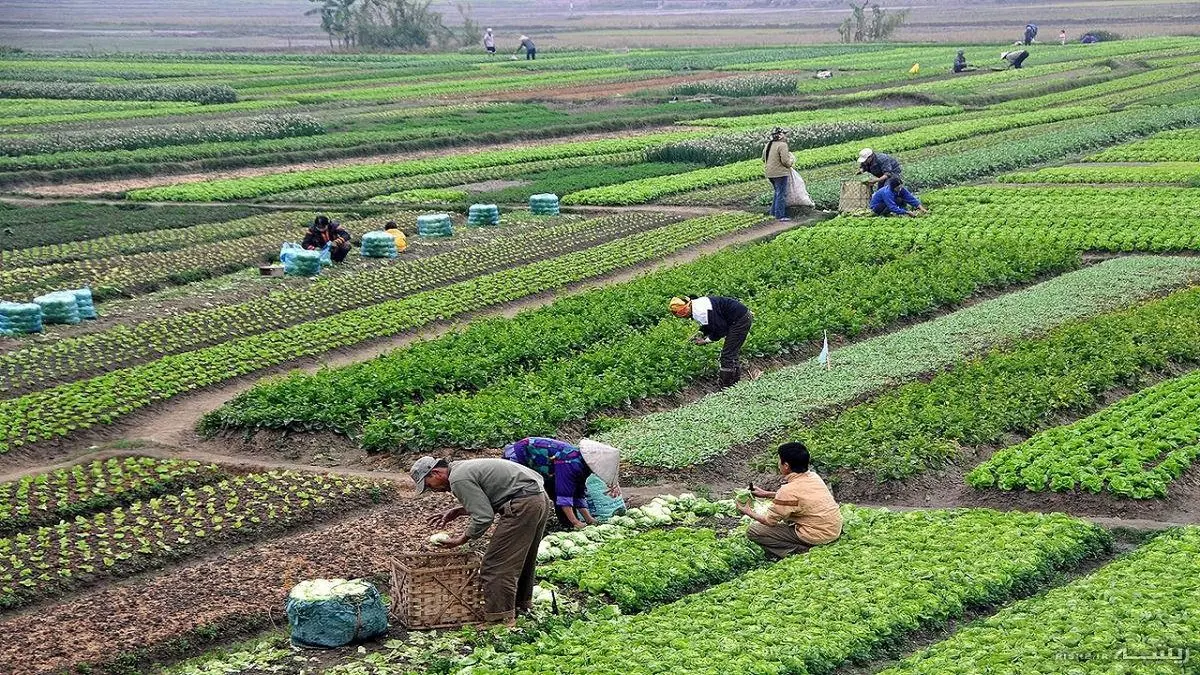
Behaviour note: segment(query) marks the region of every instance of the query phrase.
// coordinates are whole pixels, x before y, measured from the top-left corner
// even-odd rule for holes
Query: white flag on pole
[[[823,331],[823,346],[817,358],[817,362],[822,365],[828,370],[830,367],[830,356],[827,331]]]

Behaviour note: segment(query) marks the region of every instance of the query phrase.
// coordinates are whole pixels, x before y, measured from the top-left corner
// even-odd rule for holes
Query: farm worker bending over
[[[791,220],[787,217],[787,193],[788,183],[794,164],[794,159],[789,150],[787,140],[787,132],[781,128],[777,127],[772,131],[771,138],[763,149],[764,174],[771,183],[774,189],[774,195],[771,211],[771,215],[781,221]]]
[[[350,233],[336,221],[331,222],[326,215],[317,216],[302,242],[303,248],[310,250],[322,250],[327,243],[331,243],[331,259],[335,262],[343,262],[350,250]]]
[[[1032,44],[1038,32],[1038,27],[1033,24],[1027,24],[1023,35],[1024,41],[1024,45],[1028,46]]]
[[[483,40],[483,44],[487,53],[492,57],[494,57],[496,53],[495,39],[491,28],[487,28]]]
[[[1001,56],[1001,60],[1007,60],[1012,68],[1019,69],[1023,67],[1023,63],[1028,57],[1030,53],[1026,50],[1020,50],[1018,51],[1013,51],[1003,52]]]
[[[904,186],[901,180],[893,179],[877,190],[871,198],[870,207],[874,214],[880,216],[896,215],[901,216],[913,216],[914,212],[907,210],[910,206],[922,213],[928,212],[916,196]]]
[[[777,492],[770,492],[751,485],[754,497],[773,499],[773,503],[765,515],[759,515],[750,504],[739,504],[737,509],[754,520],[747,532],[747,537],[759,545],[772,556],[781,559],[793,554],[805,552],[814,546],[831,543],[840,537],[843,522],[839,507],[825,483],[809,466],[810,460],[809,450],[801,443],[783,443],[778,449],[780,474],[785,482]]]
[[[539,437],[527,437],[504,447],[503,458],[535,470],[542,476],[547,493],[554,503],[559,522],[577,528],[596,522],[589,510],[586,485],[588,477],[594,473],[608,486],[610,496],[618,496],[619,450],[585,438],[577,446],[555,439]]]
[[[896,159],[886,153],[878,153],[869,148],[861,150],[858,157],[859,173],[867,173],[874,177],[864,181],[872,185],[877,185],[885,182],[891,178],[900,178],[902,173],[902,167]]]
[[[527,610],[531,607],[537,551],[545,530],[550,509],[540,476],[529,468],[498,458],[463,460],[450,463],[426,455],[415,462],[410,471],[417,495],[427,490],[452,493],[462,505],[427,520],[430,527],[443,527],[463,516],[470,515],[470,522],[465,533],[442,542],[442,547],[453,548],[482,536],[491,528],[496,515],[500,516],[482,562],[479,579],[485,598],[485,620],[513,625],[517,610]]]
[[[536,60],[536,48],[532,40],[528,36],[522,35],[520,37],[520,42],[517,50],[518,54],[522,48],[526,50],[526,60]]]
[[[740,352],[752,325],[753,315],[744,304],[733,298],[718,296],[704,296],[693,299],[676,297],[669,301],[669,310],[678,318],[692,318],[700,325],[700,333],[692,339],[695,344],[702,345],[718,340],[725,339],[720,356],[719,382],[722,387],[736,384],[740,379]]]
[[[407,247],[407,243],[405,235],[395,221],[388,221],[385,226],[384,230],[387,234],[391,235],[394,239],[397,252],[403,252]]]

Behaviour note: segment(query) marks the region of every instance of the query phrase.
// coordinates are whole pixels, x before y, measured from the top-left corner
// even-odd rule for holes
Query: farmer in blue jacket
[[[718,296],[705,296],[696,298],[672,298],[669,303],[669,309],[676,317],[693,319],[700,325],[700,334],[693,338],[694,344],[701,345],[724,339],[724,343],[720,356],[719,382],[721,386],[730,386],[740,380],[740,352],[752,325],[753,315],[744,304],[733,298]]]
[[[870,208],[877,216],[888,216],[893,215],[910,217],[915,214],[906,207],[913,207],[921,213],[928,212],[916,196],[904,186],[900,179],[892,179],[885,183],[874,194],[870,202]]]

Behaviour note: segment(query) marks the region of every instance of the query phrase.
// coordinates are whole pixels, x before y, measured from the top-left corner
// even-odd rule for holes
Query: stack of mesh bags
[[[471,227],[497,226],[500,222],[500,212],[498,207],[494,204],[476,204],[469,207],[467,225]]]
[[[292,276],[303,276],[312,277],[320,274],[322,266],[320,258],[320,251],[300,250],[290,257],[285,264],[285,274]]]
[[[70,291],[59,291],[34,298],[34,302],[41,307],[43,324],[67,324],[72,325],[80,323],[81,319],[77,300],[75,294]]]
[[[453,235],[453,224],[449,214],[418,215],[417,222],[418,235],[425,237],[449,237]]]
[[[389,233],[382,231],[373,231],[363,234],[360,252],[362,257],[377,258],[393,258],[397,257],[398,253],[395,242],[395,238]]]
[[[93,320],[97,318],[97,313],[95,309],[92,293],[90,288],[86,287],[70,291],[75,297],[78,311],[81,319],[88,320]]]
[[[559,215],[560,210],[559,197],[554,194],[535,194],[530,197],[529,202],[530,211],[536,215]]]
[[[0,335],[12,335],[32,333],[39,333],[43,331],[42,310],[41,306],[35,303],[22,303],[0,302]]]

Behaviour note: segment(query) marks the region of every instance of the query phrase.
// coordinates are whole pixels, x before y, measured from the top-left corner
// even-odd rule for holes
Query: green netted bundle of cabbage
[[[382,601],[382,596],[373,584],[364,580],[326,579],[315,579],[299,583],[290,592],[285,606],[293,642],[308,646],[334,648],[379,636],[387,631],[387,611]]]

